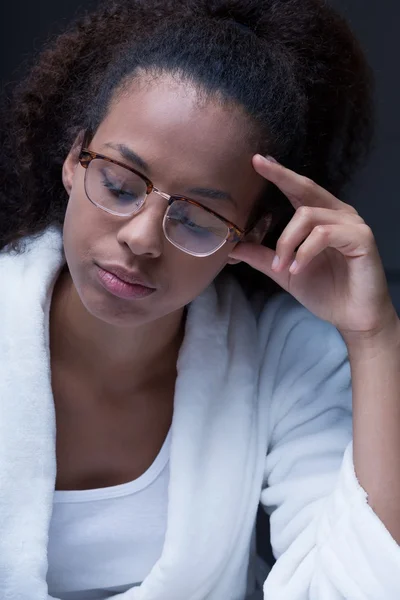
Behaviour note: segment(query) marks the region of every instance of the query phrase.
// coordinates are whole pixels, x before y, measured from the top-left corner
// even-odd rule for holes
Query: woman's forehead
[[[161,77],[146,85],[136,85],[135,81],[113,102],[107,118],[110,122],[110,126],[120,129],[125,129],[133,135],[145,135],[177,148],[198,147],[200,151],[242,156],[244,151],[249,151],[249,143],[246,134],[250,128],[248,119],[241,108],[230,103],[223,103],[219,98],[211,96],[207,98],[191,84]]]

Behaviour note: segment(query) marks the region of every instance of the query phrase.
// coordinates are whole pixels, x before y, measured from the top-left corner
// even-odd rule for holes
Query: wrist
[[[396,352],[400,353],[400,320],[393,306],[393,312],[385,320],[384,324],[380,327],[373,331],[363,332],[344,332],[339,330],[347,347],[350,359],[355,359],[359,358],[364,359],[374,358],[379,355]]]

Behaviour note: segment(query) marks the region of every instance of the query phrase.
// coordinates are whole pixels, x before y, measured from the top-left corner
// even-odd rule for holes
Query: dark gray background
[[[386,269],[394,302],[400,313],[400,245],[399,232],[400,210],[399,202],[400,150],[400,71],[399,67],[400,53],[400,3],[396,0],[332,0],[332,4],[336,7],[347,17],[360,40],[374,71],[376,80],[377,132],[375,146],[367,166],[356,179],[353,191],[352,202],[369,225],[373,228]]]
[[[400,17],[400,3],[396,0],[332,0],[332,4],[345,14],[360,39],[375,73],[376,80],[377,132],[375,147],[367,166],[357,177],[351,195],[351,201],[374,231],[385,266],[395,304],[400,313],[400,247],[398,229],[400,216],[398,182],[400,171],[400,119],[399,115],[400,99],[400,83],[398,62],[400,57],[399,25]],[[95,0],[62,0],[39,2],[28,0],[12,0],[2,3],[0,10],[0,80],[2,84],[20,73],[24,68],[20,66],[32,52],[39,49],[43,40],[50,34],[55,33],[82,6],[89,7],[96,4]]]

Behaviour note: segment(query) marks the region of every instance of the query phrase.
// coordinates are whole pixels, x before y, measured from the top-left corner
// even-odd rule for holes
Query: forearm
[[[363,341],[345,340],[348,348],[352,375],[353,403],[353,454],[355,470],[359,482],[368,495],[368,503],[387,528],[395,540],[400,544],[400,320],[394,319],[392,325],[376,338],[367,338]]]

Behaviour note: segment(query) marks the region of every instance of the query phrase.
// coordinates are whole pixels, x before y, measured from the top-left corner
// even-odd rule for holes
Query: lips
[[[117,277],[121,280],[129,284],[133,285],[137,285],[152,289],[155,289],[155,286],[145,279],[139,271],[133,271],[126,268],[120,265],[113,265],[99,264],[98,266],[105,271],[106,271]]]
[[[143,299],[153,294],[157,289],[145,284],[143,278],[137,272],[129,271],[119,266],[108,266],[107,269],[96,265],[97,278],[102,287],[106,289],[112,295],[122,299],[131,300],[138,300]],[[129,282],[121,277],[130,278]]]

